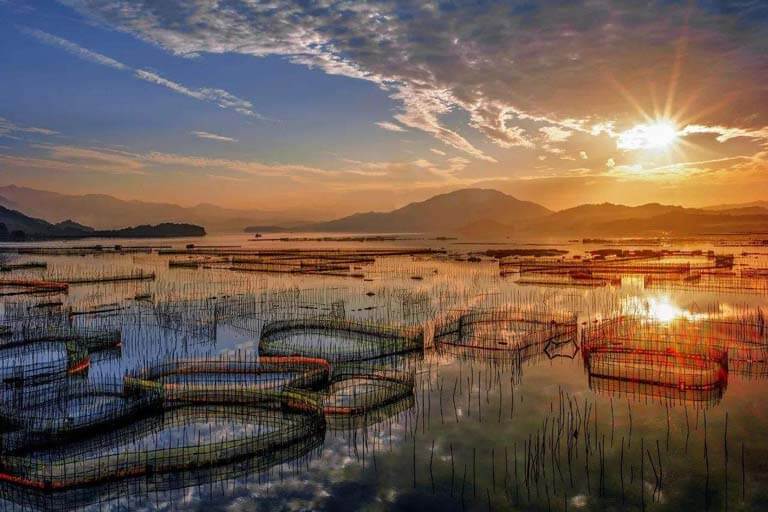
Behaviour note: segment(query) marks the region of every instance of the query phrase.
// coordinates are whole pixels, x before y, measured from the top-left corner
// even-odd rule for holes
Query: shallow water
[[[5,298],[1,306],[5,320],[15,308],[56,299],[78,312],[117,307],[120,311],[71,317],[74,327],[120,328],[123,344],[117,355],[92,359],[88,380],[113,379],[166,359],[229,356],[256,358],[261,330],[267,322],[320,315],[398,326],[424,326],[428,348],[395,365],[413,373],[416,387],[406,409],[395,407],[344,428],[325,429],[320,446],[276,459],[269,469],[221,471],[203,483],[170,490],[133,486],[128,493],[96,492],[80,503],[67,501],[65,509],[118,510],[431,510],[757,510],[768,507],[768,407],[763,398],[768,388],[768,370],[761,364],[729,369],[726,380],[716,389],[682,390],[645,382],[624,382],[591,377],[582,354],[563,348],[546,353],[540,349],[512,359],[473,352],[434,349],[429,340],[436,324],[458,311],[520,306],[539,313],[573,314],[578,318],[580,333],[595,320],[636,312],[656,319],[695,318],[715,312],[721,315],[768,305],[767,295],[744,289],[644,288],[643,279],[623,278],[622,285],[594,288],[517,285],[514,278],[499,276],[497,263],[489,259],[476,263],[456,260],[452,255],[386,257],[362,268],[368,280],[334,276],[246,273],[220,269],[168,269],[168,256],[153,254],[113,254],[77,256],[11,256],[16,261],[45,259],[50,268],[16,272],[13,278],[40,279],[53,276],[112,275],[136,269],[157,273],[155,281],[72,286],[67,296]],[[233,438],[273,427],[221,420],[171,426],[136,440],[96,447],[104,453],[192,444],[200,440]],[[241,245],[247,249],[437,247],[456,254],[491,247],[449,241],[413,240],[390,242],[251,242],[241,235],[213,239],[157,241],[158,245]],[[284,354],[319,348],[346,350],[356,339],[307,334],[293,337]],[[766,254],[738,256],[742,249],[697,242],[684,247],[737,253],[737,265],[768,266],[768,249],[747,249]],[[507,321],[495,330],[483,325],[476,334],[514,338],[527,330]],[[579,255],[597,246],[558,242],[550,245]],[[210,298],[231,301],[211,319]],[[191,300],[195,306],[162,309],[147,306]],[[8,510],[24,509],[20,498],[0,502]],[[259,297],[245,306],[231,297]],[[243,376],[248,384],[259,379]]]

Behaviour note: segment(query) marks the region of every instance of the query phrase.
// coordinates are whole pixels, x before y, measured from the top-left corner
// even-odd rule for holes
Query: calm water
[[[120,354],[95,354],[86,378],[92,382],[120,379],[126,373],[166,359],[257,354],[261,329],[266,322],[327,314],[339,318],[426,329],[427,348],[396,363],[415,378],[414,394],[380,411],[364,425],[328,425],[319,435],[257,469],[221,469],[199,476],[200,484],[170,490],[144,487],[140,481],[115,489],[91,489],[80,498],[50,498],[41,508],[109,510],[651,510],[768,510],[768,406],[764,399],[768,386],[768,368],[759,365],[727,371],[727,380],[714,389],[699,393],[664,390],[650,382],[612,382],[590,376],[581,353],[570,343],[547,353],[538,350],[514,361],[500,361],[482,354],[437,350],[429,343],[436,324],[454,312],[512,307],[544,313],[577,315],[579,323],[634,313],[671,321],[766,307],[768,296],[760,291],[669,286],[646,290],[642,279],[624,278],[620,287],[557,287],[515,284],[515,276],[500,277],[498,262],[487,257],[478,262],[460,261],[468,252],[507,245],[470,245],[461,241],[417,239],[373,242],[251,241],[244,234],[192,240],[116,242],[129,245],[231,245],[249,249],[340,249],[426,247],[445,249],[449,254],[385,257],[360,267],[366,278],[233,271],[223,268],[168,268],[169,256],[147,253],[92,255],[7,255],[9,262],[47,261],[49,268],[14,271],[12,279],[61,279],[125,274],[138,269],[156,274],[155,280],[71,286],[68,295],[2,297],[3,318],[40,303],[60,300],[73,311],[114,310],[101,314],[72,316],[74,327],[117,328],[123,333]],[[115,453],[122,446],[147,450],[208,440],[231,439],[282,427],[260,419],[218,411],[211,418],[179,412],[166,428],[156,428],[161,419],[148,418],[146,432],[90,446],[89,453]],[[261,307],[211,320],[202,307],[179,308],[176,315],[157,316],[158,304],[197,304],[239,296],[258,297]],[[768,249],[714,246],[699,241],[678,248],[702,248],[737,255],[735,268],[768,266]],[[541,240],[542,247],[559,247],[576,256],[599,246]],[[2,503],[3,510],[25,509],[23,493]],[[114,245],[116,241],[90,241],[67,245]],[[310,334],[295,340],[298,346],[319,340]],[[12,400],[15,392],[6,383],[5,400]],[[508,247],[538,247],[508,240]]]

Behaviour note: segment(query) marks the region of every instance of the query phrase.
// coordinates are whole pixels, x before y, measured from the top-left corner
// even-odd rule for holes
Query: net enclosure
[[[424,345],[423,329],[414,327],[396,327],[332,318],[321,317],[293,320],[280,320],[266,324],[262,331],[259,346],[260,354],[274,356],[298,355],[315,358],[322,358],[332,364],[377,359],[382,357],[422,350]]]
[[[249,358],[237,356],[206,359],[172,360],[131,373],[125,377],[125,387],[138,393],[155,390],[161,394],[165,402],[212,403],[255,403],[281,402],[288,396],[295,396],[296,400],[317,401],[309,394],[301,391],[323,388],[329,381],[331,368],[329,363],[322,359],[297,356],[269,356],[257,358]]]
[[[571,342],[575,339],[578,326],[575,316],[546,314],[509,308],[460,312],[436,326],[434,338],[435,345],[438,351],[468,358],[484,359],[491,361],[513,361],[528,360],[546,353],[547,347],[554,347]]]

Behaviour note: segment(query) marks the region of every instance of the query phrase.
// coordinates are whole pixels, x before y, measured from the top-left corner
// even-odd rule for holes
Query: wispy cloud
[[[374,123],[381,128],[389,131],[396,132],[403,132],[407,131],[402,127],[394,123],[386,121]]]
[[[190,133],[194,135],[198,138],[207,139],[222,142],[238,142],[238,139],[233,138],[208,132],[202,131],[194,131]]]
[[[87,61],[122,71],[129,71],[138,79],[164,87],[176,93],[202,101],[214,103],[224,109],[229,109],[250,117],[265,119],[256,112],[253,105],[250,101],[240,98],[225,90],[217,88],[193,88],[171,80],[149,70],[133,68],[112,58],[85,48],[73,42],[37,29],[23,28],[22,31],[44,43],[61,48],[73,55]]]
[[[40,30],[25,27],[20,30],[46,44],[59,47],[71,54],[84,60],[116,69],[121,70],[128,70],[129,67],[118,61],[102,54],[87,49],[67,40]]]
[[[573,133],[572,131],[564,129],[558,126],[547,126],[545,127],[541,127],[539,130],[545,137],[547,141],[554,143],[567,141]]]
[[[190,179],[197,177],[215,178],[226,181],[248,181],[260,178],[281,178],[292,182],[322,184],[330,189],[362,187],[373,185],[384,187],[412,185],[429,183],[460,184],[472,182],[457,175],[472,163],[468,158],[452,157],[439,164],[423,159],[404,161],[359,161],[344,159],[344,168],[328,169],[313,166],[262,162],[257,160],[233,159],[153,151],[149,152],[136,152],[104,147],[87,147],[64,145],[39,144],[32,146],[41,153],[35,157],[0,154],[0,163],[9,170],[22,171],[26,169],[34,169],[39,171],[139,175],[159,175],[170,171],[189,175]]]
[[[735,138],[740,138],[763,139],[768,141],[768,126],[757,129],[749,129],[721,126],[709,126],[697,124],[688,124],[677,134],[681,136],[693,134],[715,134],[717,142],[726,142]]]
[[[58,132],[50,129],[38,127],[26,126],[21,126],[16,124],[5,118],[0,117],[0,137],[17,138],[17,134],[29,133],[49,136],[58,134]]]
[[[646,3],[629,0],[543,4],[533,9],[521,9],[513,2],[489,2],[480,8],[469,2],[446,8],[438,4],[363,3],[331,2],[318,11],[297,0],[282,0],[266,4],[255,2],[212,3],[166,0],[161,8],[151,0],[66,0],[82,12],[180,55],[238,53],[261,57],[275,55],[324,72],[369,81],[387,92],[401,107],[394,119],[404,127],[425,131],[442,142],[473,157],[491,162],[496,159],[461,129],[446,126],[445,115],[458,110],[468,115],[468,125],[500,148],[535,148],[541,139],[548,144],[566,142],[566,130],[588,135],[614,137],[642,119],[636,108],[616,87],[616,76],[625,84],[668,83],[670,62],[682,28],[690,25],[685,71],[676,82],[681,91],[705,91],[696,99],[702,109],[718,103],[734,91],[734,81],[744,83],[735,105],[721,111],[721,119],[700,119],[699,123],[751,129],[738,123],[754,112],[754,105],[766,105],[767,91],[755,78],[763,76],[768,68],[764,42],[768,36],[768,26],[756,22],[760,1],[739,2],[726,12],[699,4]],[[653,99],[645,95],[640,102],[650,109]],[[702,77],[708,77],[706,87],[701,88]]]

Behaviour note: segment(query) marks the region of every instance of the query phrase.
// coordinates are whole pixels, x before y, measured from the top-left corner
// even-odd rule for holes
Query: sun
[[[655,150],[668,148],[676,142],[679,136],[679,132],[677,126],[670,120],[662,119],[651,122],[637,125],[619,134],[617,141],[617,148],[626,150],[655,149]]]

